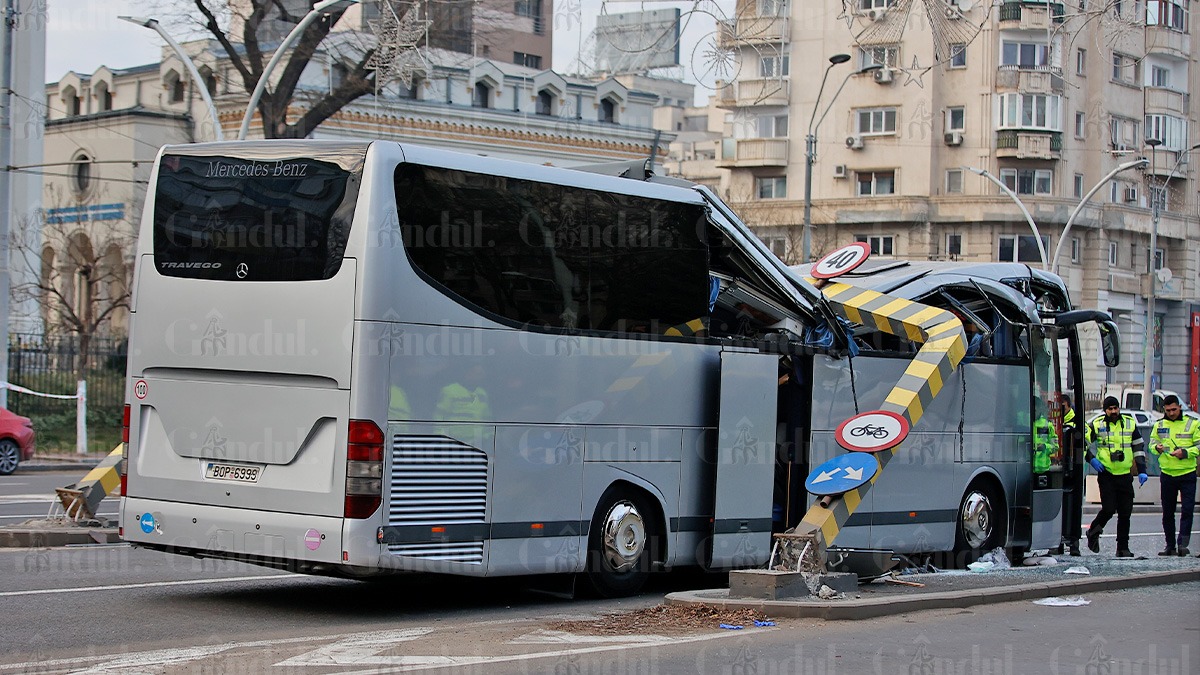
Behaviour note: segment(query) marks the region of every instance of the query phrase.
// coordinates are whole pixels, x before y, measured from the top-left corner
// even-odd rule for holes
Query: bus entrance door
[[[712,568],[741,568],[758,566],[768,562],[771,541],[778,377],[778,355],[759,352],[751,349],[726,347],[721,353],[720,390],[712,545],[709,560]]]
[[[1057,342],[1057,327],[1030,325],[1031,370],[1031,455],[1030,459],[1031,515],[1030,549],[1051,549],[1061,545],[1063,513],[1064,465],[1061,441],[1062,416],[1060,375]]]

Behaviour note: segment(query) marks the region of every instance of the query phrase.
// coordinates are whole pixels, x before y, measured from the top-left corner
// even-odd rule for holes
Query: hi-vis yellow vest
[[[1181,476],[1197,470],[1197,460],[1200,450],[1197,446],[1200,439],[1200,423],[1189,417],[1184,417],[1174,421],[1163,419],[1156,422],[1152,428],[1149,441],[1151,451],[1155,453],[1162,473],[1169,476]],[[1169,454],[1177,449],[1184,449],[1185,457],[1181,459]],[[1164,447],[1164,451],[1160,454],[1156,448],[1160,442]]]
[[[1105,417],[1101,417],[1088,424],[1086,432],[1088,442],[1095,442],[1097,447],[1096,455],[1107,470],[1114,475],[1129,475],[1134,463],[1132,443],[1133,432],[1136,428],[1136,422],[1130,415],[1122,414],[1119,424],[1110,424]],[[1124,450],[1124,456],[1121,461],[1114,461],[1111,456],[1116,450]]]

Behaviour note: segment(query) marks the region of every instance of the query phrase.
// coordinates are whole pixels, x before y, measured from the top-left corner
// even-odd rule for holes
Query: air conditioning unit
[[[848,149],[859,150],[864,148],[864,138],[860,135],[854,135],[846,137],[846,145]]]
[[[833,175],[835,179],[843,179],[847,177],[847,166],[843,164],[839,164],[834,166],[834,170]]]
[[[883,84],[889,84],[893,82],[893,70],[886,68],[874,71],[873,76],[876,83]]]
[[[944,133],[944,141],[947,146],[958,146],[962,144],[963,140],[963,132],[955,131]]]
[[[886,16],[887,12],[887,8],[875,8],[877,9],[872,9],[867,12],[868,18],[872,21],[880,21]]]
[[[1128,203],[1132,203],[1137,202],[1139,198],[1138,191],[1136,187],[1127,187],[1124,192],[1124,201]]]
[[[945,7],[945,17],[950,20],[957,20],[963,17],[962,13],[955,7]]]

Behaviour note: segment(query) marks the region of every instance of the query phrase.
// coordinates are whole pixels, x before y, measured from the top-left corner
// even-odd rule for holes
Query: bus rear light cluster
[[[129,450],[128,446],[130,435],[131,411],[131,406],[127,404],[123,407],[122,426],[122,459],[120,463],[118,472],[120,480],[120,489],[119,496],[125,496],[127,493],[127,466]]]
[[[384,434],[374,422],[369,420],[350,420],[348,430],[348,440],[344,518],[363,519],[371,516],[382,504],[384,439]]]

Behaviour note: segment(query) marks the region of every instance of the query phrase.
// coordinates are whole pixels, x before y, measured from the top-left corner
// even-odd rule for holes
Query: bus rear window
[[[337,273],[343,259],[359,182],[358,165],[347,168],[343,162],[305,157],[259,159],[222,156],[170,155],[162,157],[155,196],[153,242],[157,272],[167,276],[219,280],[262,281],[292,281],[329,279]]]

